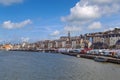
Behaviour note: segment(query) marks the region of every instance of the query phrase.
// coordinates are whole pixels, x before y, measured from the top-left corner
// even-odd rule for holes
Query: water
[[[102,63],[96,62],[92,60],[80,58],[77,58],[70,56],[59,54],[42,53],[38,52],[14,52],[0,51],[0,80],[120,80],[120,65],[113,64],[109,63]]]

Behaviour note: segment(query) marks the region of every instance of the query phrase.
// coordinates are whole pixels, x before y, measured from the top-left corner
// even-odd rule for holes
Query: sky
[[[28,41],[33,42],[43,40],[50,40],[57,39],[61,36],[66,36],[68,31],[70,31],[72,36],[77,36],[81,34],[96,32],[106,31],[107,30],[111,30],[117,27],[118,28],[120,28],[120,4],[120,0],[0,0],[0,43],[4,43],[9,42],[16,43],[24,41]]]

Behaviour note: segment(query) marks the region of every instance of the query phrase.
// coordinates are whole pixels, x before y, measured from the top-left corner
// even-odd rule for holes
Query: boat
[[[94,60],[98,62],[107,62],[107,59],[103,57],[95,57]]]

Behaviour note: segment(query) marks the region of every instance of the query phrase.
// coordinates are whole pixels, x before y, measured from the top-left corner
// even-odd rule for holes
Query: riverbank
[[[102,59],[97,61],[102,62],[104,61],[102,60],[106,60],[103,62],[105,62],[111,63],[120,64],[120,59],[106,56],[93,55],[87,54],[73,53],[67,52],[69,53],[65,52],[60,53],[54,50],[9,50],[12,51],[18,51],[31,52],[39,52],[46,53],[44,52],[51,53],[55,53],[62,54],[70,56],[73,56],[79,58],[84,58],[94,60],[96,61],[95,58],[99,58]]]
[[[116,58],[108,57],[109,56],[104,56],[92,55],[84,54],[70,53],[63,53],[61,54],[72,56],[79,58],[83,58],[95,60],[96,62],[95,58],[98,57],[96,58],[101,58],[102,59],[107,61],[104,61],[105,62],[113,63],[118,64],[120,64],[120,59]],[[103,62],[103,61],[99,60],[101,61],[98,62]]]

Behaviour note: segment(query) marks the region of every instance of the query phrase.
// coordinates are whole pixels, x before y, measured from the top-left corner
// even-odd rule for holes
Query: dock
[[[72,56],[79,58],[84,58],[93,60],[97,57],[100,57],[108,60],[105,62],[112,63],[120,64],[120,59],[106,56],[93,55],[87,54],[74,53],[64,52],[65,53],[62,52],[61,54]],[[55,53],[59,53],[55,50],[9,50],[12,51],[24,51],[37,52],[42,52]]]
[[[111,63],[120,64],[120,59],[111,57],[103,56],[92,55],[84,54],[71,53],[63,53],[61,54],[72,56],[79,58],[84,58],[93,60],[97,57],[100,57],[106,59],[108,60],[105,62]]]
[[[109,57],[105,56],[101,56],[91,55],[84,54],[80,54],[81,59],[82,58],[93,59],[93,61],[95,57],[99,57],[107,60],[106,62],[113,63],[120,64],[120,59]]]

